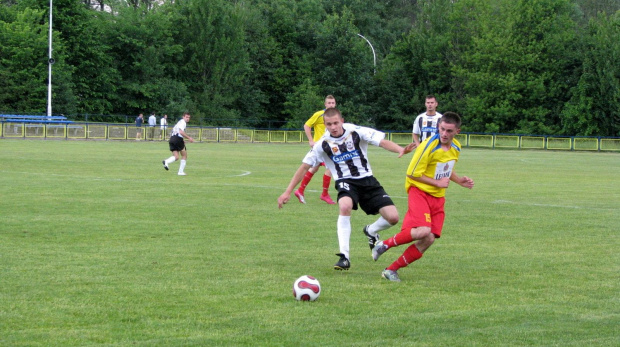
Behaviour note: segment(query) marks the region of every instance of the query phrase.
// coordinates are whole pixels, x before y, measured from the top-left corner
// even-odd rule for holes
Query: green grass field
[[[125,142],[0,140],[0,346],[493,346],[620,346],[620,154],[602,153],[465,149],[455,170],[477,181],[472,191],[453,184],[448,191],[444,234],[417,263],[399,271],[403,283],[392,283],[381,279],[380,272],[406,248],[393,248],[374,263],[361,229],[377,218],[356,210],[352,216],[351,271],[337,272],[332,269],[338,251],[336,231],[337,208],[319,201],[320,174],[311,181],[304,206],[294,199],[279,211],[276,202],[308,149],[305,145],[250,144],[190,144],[186,177],[176,176],[177,162],[166,173],[160,161],[170,155],[165,142]],[[412,155],[398,159],[395,154],[373,147],[370,152],[374,173],[390,194],[403,216],[405,210],[404,173]],[[296,302],[292,295],[292,282],[305,273],[320,279],[323,293],[316,302]],[[383,239],[399,232],[399,225],[382,233]]]

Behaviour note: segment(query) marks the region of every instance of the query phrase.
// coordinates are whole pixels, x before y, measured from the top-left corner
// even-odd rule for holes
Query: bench
[[[46,124],[68,124],[73,123],[73,121],[63,120],[44,120],[24,119],[5,119],[4,122],[19,123],[25,123]]]
[[[48,120],[46,116],[41,116],[37,119],[28,118],[25,116],[20,118],[7,118],[3,119],[3,122],[12,123],[22,123],[22,127],[23,126],[28,129],[34,129],[36,135],[38,135],[40,129],[44,129],[45,127],[54,128],[54,133],[56,134],[59,128],[74,128],[77,134],[77,129],[81,129],[83,126],[67,126],[75,122],[69,121],[64,117],[58,117],[60,118],[64,118],[65,120]],[[18,133],[18,127],[16,124],[14,128],[14,133]]]
[[[0,114],[0,119],[5,121],[14,120],[22,120],[45,121],[60,121],[67,120],[67,117],[63,116],[45,116],[23,115],[12,115]]]

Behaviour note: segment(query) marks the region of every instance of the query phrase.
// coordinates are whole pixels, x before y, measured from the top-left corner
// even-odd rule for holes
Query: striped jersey
[[[434,116],[430,116],[425,113],[423,113],[417,116],[413,124],[413,128],[412,133],[420,135],[420,142],[421,142],[437,133],[438,123],[443,114],[436,112]]]
[[[324,134],[304,158],[303,162],[314,167],[323,161],[336,180],[345,179],[359,179],[372,176],[373,175],[367,153],[368,143],[379,147],[381,140],[385,139],[385,133],[376,130],[371,128],[358,126],[350,123],[343,123],[344,134],[337,138],[332,137],[329,132],[325,132]]]
[[[417,148],[414,154],[407,170],[407,176],[419,177],[423,175],[436,179],[440,179],[444,177],[450,177],[458,160],[461,149],[460,143],[454,138],[450,150],[444,151],[441,146],[439,135],[435,135],[422,142]],[[405,187],[407,192],[413,186],[435,197],[444,197],[446,189],[429,185],[416,181],[409,177],[406,177]]]
[[[177,122],[172,131],[171,136],[177,136],[181,138],[183,138],[183,137],[179,132],[179,130],[185,131],[187,124],[185,120],[183,119],[182,119]]]

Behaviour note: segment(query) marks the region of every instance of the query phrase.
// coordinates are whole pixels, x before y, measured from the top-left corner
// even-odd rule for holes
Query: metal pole
[[[52,57],[52,1],[54,0],[50,0],[49,13],[49,38],[48,71],[48,93],[47,112],[47,116],[51,118],[52,112],[52,65],[54,61]]]
[[[370,41],[362,35],[358,33],[357,35],[365,40],[370,46],[373,54],[374,71],[376,74],[376,56],[374,48]]]

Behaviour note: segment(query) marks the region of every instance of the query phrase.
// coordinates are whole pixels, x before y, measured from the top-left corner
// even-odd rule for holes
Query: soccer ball
[[[297,301],[312,301],[316,300],[319,296],[321,291],[321,287],[319,281],[315,278],[311,276],[305,275],[300,277],[294,282],[293,287],[293,295]]]

